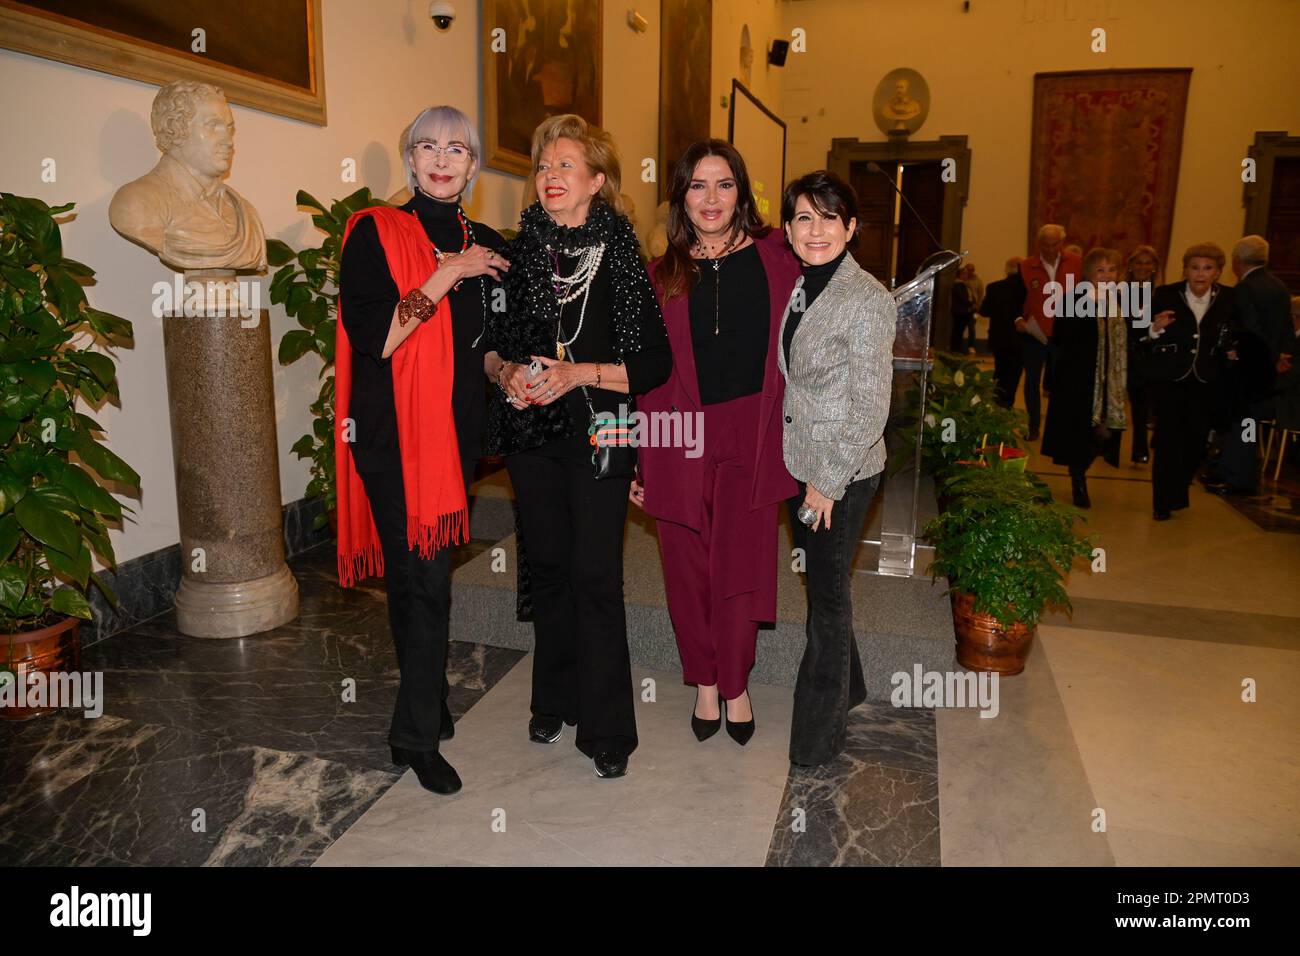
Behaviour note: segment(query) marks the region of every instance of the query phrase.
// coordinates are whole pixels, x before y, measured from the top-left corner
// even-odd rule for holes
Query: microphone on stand
[[[866,164],[868,170],[882,175],[912,213],[932,243],[936,250],[944,250],[942,246],[928,226],[898,186],[893,178],[887,173],[874,161],[870,161]]]

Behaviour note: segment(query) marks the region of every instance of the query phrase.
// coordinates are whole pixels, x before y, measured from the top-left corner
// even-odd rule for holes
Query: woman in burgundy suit
[[[742,746],[752,737],[755,723],[746,685],[755,657],[758,622],[775,620],[778,504],[794,494],[797,486],[785,468],[782,450],[782,408],[784,381],[777,368],[777,330],[801,268],[780,234],[764,224],[758,213],[743,159],[730,143],[713,139],[693,144],[674,167],[670,186],[666,253],[648,266],[663,310],[673,357],[673,372],[667,383],[645,394],[639,410],[672,422],[677,435],[696,436],[698,444],[638,448],[640,479],[631,489],[632,500],[657,519],[668,605],[682,661],[685,682],[698,688],[690,725],[701,742],[716,733],[726,715],[728,734]]]

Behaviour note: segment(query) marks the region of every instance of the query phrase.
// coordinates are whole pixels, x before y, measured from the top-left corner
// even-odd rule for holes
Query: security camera
[[[446,0],[433,0],[429,6],[429,15],[438,31],[447,31],[451,26],[456,14],[454,5]]]

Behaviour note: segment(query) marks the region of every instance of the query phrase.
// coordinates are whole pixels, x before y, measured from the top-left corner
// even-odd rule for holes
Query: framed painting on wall
[[[676,161],[693,142],[710,137],[710,106],[712,35],[712,0],[661,0],[659,151],[657,180],[659,201],[665,201],[672,168]]]
[[[569,0],[482,0],[485,166],[526,177],[531,167],[530,153],[533,130],[548,116],[574,112],[596,126],[601,124],[601,92],[602,4]]]
[[[0,0],[0,47],[161,86],[176,80],[193,80],[220,86],[230,102],[320,125],[326,122],[320,0],[167,0],[116,0],[112,3],[87,3],[82,0]]]
[[[1076,242],[1086,250],[1097,245],[1117,248],[1126,256],[1137,244],[1153,245],[1162,259],[1168,259],[1174,203],[1176,197],[1190,68],[1058,72],[1034,75],[1034,88],[1028,235],[1027,249],[1033,249],[1038,226],[1057,222],[1067,229],[1067,242]]]

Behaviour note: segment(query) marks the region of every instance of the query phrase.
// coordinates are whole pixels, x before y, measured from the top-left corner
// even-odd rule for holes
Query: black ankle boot
[[[449,708],[445,700],[442,703],[439,738],[443,740],[451,739],[455,735],[454,721]]]
[[[1071,479],[1073,503],[1077,507],[1084,509],[1090,508],[1090,500],[1087,488],[1085,475],[1072,475]]]
[[[414,751],[393,747],[394,763],[404,766],[409,765],[415,772],[422,787],[429,791],[444,795],[453,794],[461,789],[462,783],[456,771],[438,751]]]

